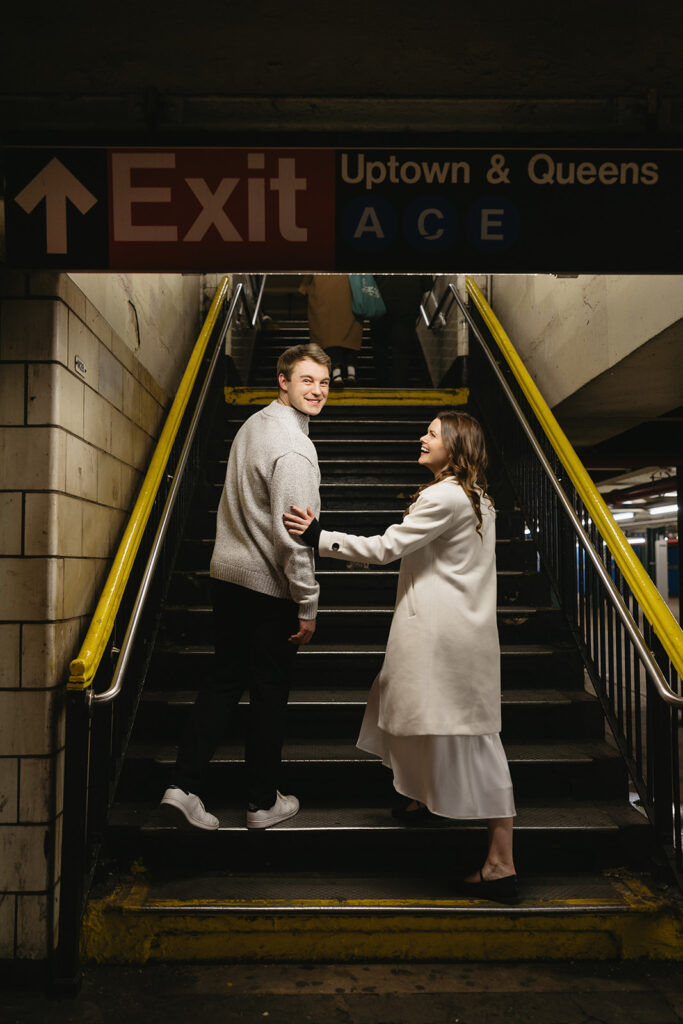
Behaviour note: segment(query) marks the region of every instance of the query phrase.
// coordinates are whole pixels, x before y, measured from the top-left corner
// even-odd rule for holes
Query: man
[[[226,726],[226,721],[246,688],[250,691],[250,705],[245,754],[248,790],[247,828],[265,828],[295,815],[300,807],[296,796],[283,796],[277,788],[291,671],[298,645],[310,642],[315,629],[319,591],[311,549],[289,535],[283,524],[283,512],[293,504],[307,503],[318,515],[320,476],[316,450],[308,436],[309,418],[320,414],[327,400],[330,381],[330,360],[320,347],[312,344],[289,347],[280,357],[277,367],[278,399],[249,418],[238,431],[231,447],[225,482],[218,508],[216,538],[210,566],[216,652],[215,667],[201,687],[179,750],[172,783],[160,803],[181,824],[208,830],[219,828],[219,820],[207,811],[196,792]]]

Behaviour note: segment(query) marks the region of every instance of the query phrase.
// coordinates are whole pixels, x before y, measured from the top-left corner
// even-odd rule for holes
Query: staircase
[[[297,654],[280,789],[300,797],[301,813],[276,828],[256,833],[244,828],[243,703],[213,761],[203,801],[222,823],[215,834],[171,830],[157,810],[183,724],[211,655],[208,567],[230,440],[254,406],[227,403],[219,419],[204,482],[198,489],[180,551],[108,831],[100,879],[85,919],[84,954],[98,960],[197,959],[393,959],[671,956],[680,934],[680,919],[643,878],[652,850],[648,821],[630,805],[627,771],[617,750],[606,740],[602,714],[595,698],[585,690],[582,663],[500,467],[493,462],[489,481],[498,509],[498,622],[502,648],[503,740],[510,764],[517,804],[516,857],[523,885],[524,904],[514,909],[455,897],[452,879],[479,866],[487,847],[483,823],[436,820],[410,827],[390,817],[394,795],[390,774],[376,758],[354,747],[368,690],[381,664],[396,592],[397,566],[371,567],[318,559],[321,605],[314,642]],[[311,429],[322,471],[323,526],[372,535],[398,520],[424,475],[416,460],[416,444],[442,395],[424,392],[424,370],[417,351],[412,364],[412,386],[387,405],[372,387],[372,354],[367,338],[359,365],[361,389],[334,395]],[[255,387],[272,386],[277,353],[306,337],[304,321],[291,321],[261,335],[250,382]]]

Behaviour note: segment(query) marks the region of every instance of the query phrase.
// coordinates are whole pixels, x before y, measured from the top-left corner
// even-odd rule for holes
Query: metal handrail
[[[646,670],[653,682],[658,695],[666,702],[677,707],[683,707],[683,698],[670,687],[635,622],[623,599],[583,526],[524,414],[482,335],[452,283],[448,283],[448,288],[484,353],[515,414],[548,478],[571,522],[578,539],[594,566],[609,595],[612,604],[623,623]],[[603,535],[598,521],[594,520],[596,526],[612,554],[616,558],[607,538]],[[468,279],[467,286],[471,295],[470,286],[476,289],[475,283]],[[559,457],[561,456],[552,438],[548,435],[550,441]],[[477,304],[484,304],[485,300],[479,292]],[[633,587],[634,594],[638,597],[637,589]],[[536,398],[543,402],[539,392]],[[565,436],[566,445],[571,447]],[[552,417],[552,413],[547,409],[548,415]],[[562,432],[558,423],[557,430]],[[574,455],[578,463],[578,456]]]
[[[221,332],[215,347],[179,459],[138,590],[130,619],[119,651],[110,686],[103,692],[95,694],[92,699],[95,704],[107,703],[115,699],[120,692],[145,602],[168,528],[192,445],[205,405],[214,371],[223,347],[224,340],[244,290],[240,282],[236,288]]]
[[[71,662],[67,690],[86,690],[90,688],[114,627],[114,623],[159,487],[164,476],[168,459],[210,339],[230,287],[230,279],[227,275],[222,280],[214,298],[208,315],[185,371],[150,463],[90,624],[78,654]],[[236,298],[247,308],[242,284],[238,285],[211,364],[212,373],[223,342],[236,308]],[[257,322],[265,286],[264,274],[252,319]]]
[[[218,288],[204,326],[196,343],[156,446],[118,549],[104,585],[89,627],[77,656],[71,662],[67,690],[84,690],[90,687],[106,649],[131,571],[165,471],[171,451],[210,338],[230,286],[230,277],[225,277]]]
[[[450,289],[453,289],[453,294],[456,294],[454,287],[450,282],[438,302],[436,307],[431,317],[428,316],[423,304],[421,303],[419,307],[419,311],[428,330],[432,330],[437,319],[442,312],[447,300],[449,303],[449,311],[452,304],[452,297]]]
[[[263,273],[261,280],[261,282],[254,311],[251,320],[251,327],[254,328],[258,321],[263,297],[267,275]]]

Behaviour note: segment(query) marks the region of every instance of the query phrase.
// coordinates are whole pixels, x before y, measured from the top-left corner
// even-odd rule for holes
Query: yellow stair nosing
[[[326,405],[392,405],[401,406],[412,405],[416,406],[465,405],[469,399],[469,388],[437,389],[420,388],[416,389],[356,388],[331,392]],[[224,390],[225,402],[230,405],[265,405],[277,398],[277,388],[225,386]]]

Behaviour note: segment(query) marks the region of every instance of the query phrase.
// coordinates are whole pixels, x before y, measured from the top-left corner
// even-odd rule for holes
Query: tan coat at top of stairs
[[[396,603],[384,662],[379,674],[380,698],[379,727],[394,735],[487,735],[501,731],[500,652],[496,618],[495,511],[485,498],[481,504],[483,522],[481,536],[476,530],[477,520],[470,501],[461,486],[451,477],[423,490],[402,522],[389,527],[382,536],[364,537],[322,530],[319,542],[319,555],[347,561],[386,564],[401,557]]]
[[[307,295],[310,341],[319,345],[324,349],[337,346],[359,351],[362,344],[362,322],[356,318],[352,311],[352,299],[348,276],[343,274],[305,275],[299,289],[302,293]]]

